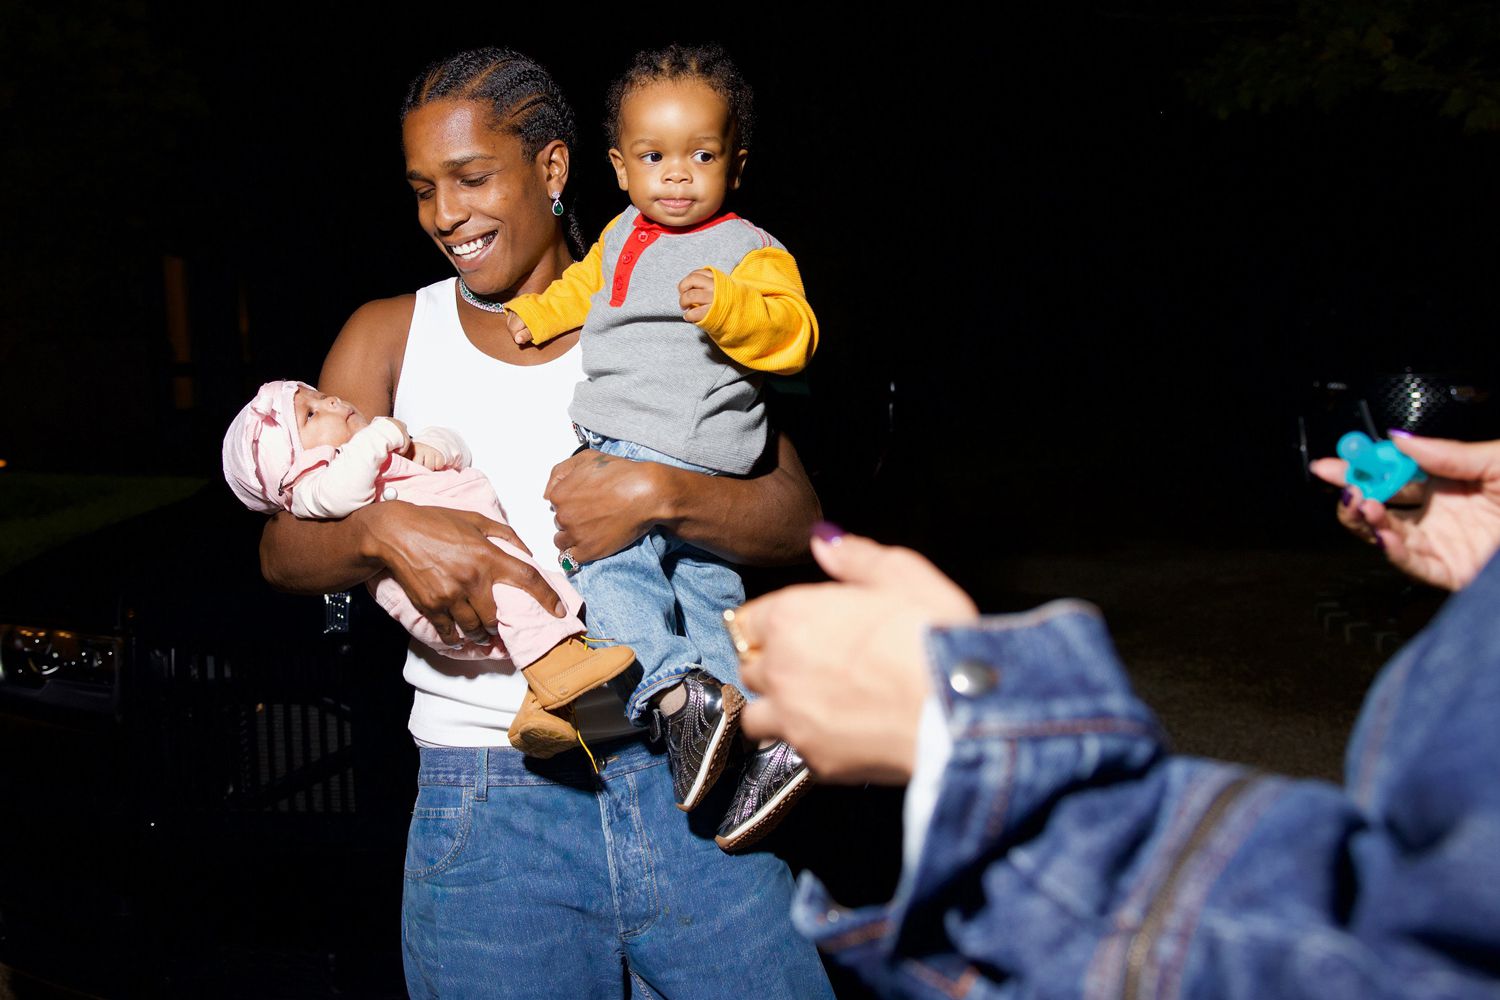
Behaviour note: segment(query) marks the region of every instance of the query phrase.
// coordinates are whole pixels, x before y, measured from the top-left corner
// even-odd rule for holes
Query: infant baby
[[[232,421],[223,441],[223,472],[230,488],[249,509],[265,513],[287,510],[299,518],[337,519],[376,501],[398,499],[411,503],[474,511],[504,524],[502,508],[490,482],[480,471],[468,467],[471,458],[461,437],[451,429],[431,428],[410,435],[402,423],[388,417],[366,418],[352,405],[299,381],[268,381]],[[618,675],[635,660],[629,646],[591,647],[584,637],[581,597],[560,573],[540,567],[527,552],[500,538],[490,539],[506,553],[535,567],[562,599],[569,614],[557,619],[517,587],[496,583],[497,633],[489,642],[448,645],[387,571],[366,582],[376,601],[417,639],[451,658],[508,660],[523,671],[529,690],[509,730],[510,743],[531,756],[546,757],[581,745],[571,714],[574,699]]]

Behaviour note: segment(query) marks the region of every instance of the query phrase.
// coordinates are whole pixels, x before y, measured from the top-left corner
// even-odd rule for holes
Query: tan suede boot
[[[532,757],[547,758],[580,745],[579,734],[573,722],[573,701],[580,695],[614,678],[628,668],[634,660],[634,651],[628,646],[590,648],[580,637],[572,637],[559,644],[523,671],[528,687],[523,703],[508,731],[511,745]]]
[[[580,736],[573,722],[572,704],[561,706],[553,712],[544,708],[532,689],[528,687],[522,705],[510,726],[508,732],[510,744],[527,755],[539,758],[549,758],[561,752],[576,748],[580,745]]]

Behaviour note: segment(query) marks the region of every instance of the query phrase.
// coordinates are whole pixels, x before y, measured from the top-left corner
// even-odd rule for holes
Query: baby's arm
[[[293,484],[291,511],[298,518],[332,519],[342,518],[374,501],[376,476],[392,452],[404,450],[409,442],[402,424],[389,418],[377,417],[342,446],[329,464],[306,473]]]
[[[588,315],[590,298],[602,285],[603,237],[620,221],[618,216],[604,227],[600,237],[582,260],[573,264],[543,292],[521,295],[507,302],[509,328],[517,343],[544,343],[564,333],[582,326]]]
[[[415,462],[432,471],[447,470],[462,470],[472,465],[472,456],[463,439],[456,431],[442,427],[432,427],[410,432],[412,441],[410,458]]]
[[[698,324],[731,359],[752,369],[779,374],[792,374],[803,369],[816,349],[818,338],[817,320],[806,299],[796,260],[786,251],[776,246],[753,250],[727,275],[711,266],[692,273],[679,285],[684,310],[691,317],[690,301],[701,301],[701,295],[690,297],[690,289],[702,288],[704,274],[711,278],[711,301]]]

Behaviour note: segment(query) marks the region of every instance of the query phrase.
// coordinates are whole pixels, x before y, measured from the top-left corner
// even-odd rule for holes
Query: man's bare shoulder
[[[415,309],[416,293],[408,293],[402,295],[370,301],[357,308],[346,323],[340,334],[340,339],[350,335],[361,338],[382,339],[396,337],[403,341],[410,328]]]
[[[368,416],[389,415],[416,303],[416,294],[404,295],[370,301],[359,307],[346,322],[328,353],[320,377],[319,386],[323,391],[337,394],[351,401]]]

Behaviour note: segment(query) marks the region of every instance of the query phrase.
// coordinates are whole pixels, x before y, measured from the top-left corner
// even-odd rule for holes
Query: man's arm
[[[734,562],[754,566],[786,565],[807,560],[812,527],[822,516],[821,505],[792,442],[785,434],[776,434],[769,468],[748,478],[703,475],[665,466],[667,473],[678,473],[665,493],[667,506],[661,523],[679,537]]]
[[[554,540],[559,550],[570,549],[581,563],[613,554],[655,528],[664,527],[686,541],[729,560],[746,565],[785,565],[806,559],[812,525],[821,517],[821,506],[792,443],[778,434],[766,468],[748,477],[712,476],[655,463],[629,461],[590,450],[576,454],[554,468],[545,496],[555,507],[558,532]]]

